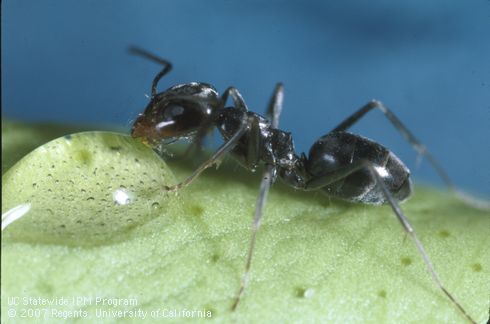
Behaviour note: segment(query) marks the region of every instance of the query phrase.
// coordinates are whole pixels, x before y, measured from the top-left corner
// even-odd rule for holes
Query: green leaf
[[[15,121],[7,120],[2,119],[1,125],[2,129],[2,175],[6,171],[25,155],[34,149],[50,140],[54,139],[63,135],[84,130],[89,130],[91,127],[81,126],[68,126],[48,123],[42,124],[28,124]]]
[[[127,137],[105,133],[86,133],[59,139],[39,148],[20,161],[2,177],[2,212],[25,202],[31,203],[31,211],[4,231],[2,242],[2,322],[7,322],[9,308],[20,312],[27,306],[8,306],[8,297],[59,298],[72,296],[86,298],[66,305],[43,307],[49,309],[47,322],[54,323],[53,309],[66,312],[56,314],[74,318],[80,309],[92,318],[85,322],[141,322],[133,313],[118,314],[123,318],[96,318],[97,311],[140,310],[146,313],[148,323],[159,319],[150,316],[175,315],[174,322],[187,322],[190,316],[205,321],[200,315],[211,315],[211,319],[220,322],[387,322],[464,323],[465,319],[434,284],[412,242],[405,235],[390,208],[348,204],[330,199],[319,192],[298,192],[277,183],[272,189],[267,202],[264,220],[258,236],[249,285],[236,312],[232,313],[230,309],[241,279],[250,237],[250,226],[261,175],[244,171],[229,159],[217,170],[208,170],[192,184],[176,193],[167,194],[160,189],[162,185],[175,181],[165,163],[148,149]],[[476,320],[483,323],[488,315],[490,283],[489,214],[467,206],[445,192],[417,187],[414,197],[402,206],[411,221],[446,287]],[[179,180],[192,172],[192,166],[177,160],[168,164]],[[102,305],[96,298],[136,299],[137,306]],[[124,206],[114,203],[114,191],[122,188],[131,193],[134,200]]]

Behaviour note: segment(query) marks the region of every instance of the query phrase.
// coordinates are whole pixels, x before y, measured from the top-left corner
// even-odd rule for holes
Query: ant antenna
[[[168,61],[157,56],[147,51],[135,46],[130,46],[128,50],[130,54],[138,55],[153,61],[160,64],[164,65],[164,67],[155,77],[152,83],[151,95],[153,99],[157,94],[157,87],[158,83],[163,76],[170,72],[172,68],[172,64]]]

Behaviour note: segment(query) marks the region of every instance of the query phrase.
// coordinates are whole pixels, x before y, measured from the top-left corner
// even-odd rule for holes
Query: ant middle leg
[[[259,123],[252,123],[251,126],[250,135],[248,139],[248,148],[247,152],[246,161],[247,168],[251,169],[255,169],[257,163],[259,159],[260,131]],[[271,128],[277,128],[279,124],[279,118],[282,110],[283,98],[283,87],[281,83],[278,83],[275,87],[273,94],[269,102],[267,110],[267,114],[271,116]]]
[[[235,311],[239,303],[248,284],[252,258],[255,246],[257,233],[260,227],[266,200],[270,187],[275,180],[276,176],[276,167],[272,165],[267,165],[261,181],[259,193],[257,198],[255,211],[251,229],[252,230],[245,267],[238,292],[230,310]]]
[[[154,98],[157,93],[157,86],[161,78],[169,72],[172,68],[172,64],[168,61],[157,56],[147,51],[135,46],[130,46],[129,51],[131,54],[138,55],[163,65],[164,67],[154,78],[151,89],[151,97]]]
[[[373,109],[379,109],[384,115],[417,152],[420,156],[424,156],[434,168],[447,186],[454,191],[455,187],[447,174],[440,164],[436,161],[424,145],[418,140],[415,137],[400,120],[396,117],[394,113],[380,102],[376,100],[372,100],[362,107],[357,111],[347,118],[330,132],[336,132],[345,131],[358,121],[366,114]]]
[[[277,173],[277,169],[275,165],[266,165],[266,169],[263,174],[257,199],[254,217],[251,228],[252,231],[248,250],[246,262],[239,289],[232,306],[230,310],[235,311],[242,297],[248,283],[252,259],[255,246],[257,233],[260,227],[264,209],[270,187],[275,181]],[[279,118],[282,111],[283,97],[283,87],[281,83],[278,83],[275,88],[273,95],[269,103],[267,111],[272,116],[271,124],[273,128],[277,128],[279,123]],[[249,152],[251,149],[249,146]]]

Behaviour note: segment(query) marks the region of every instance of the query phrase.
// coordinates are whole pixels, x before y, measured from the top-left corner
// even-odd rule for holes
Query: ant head
[[[135,138],[142,138],[142,141],[152,146],[158,145],[160,143],[191,136],[200,128],[209,123],[209,119],[213,112],[219,105],[219,99],[215,90],[210,86],[204,84],[192,83],[174,87],[164,92],[153,97],[144,112],[138,116],[132,127],[131,135]]]

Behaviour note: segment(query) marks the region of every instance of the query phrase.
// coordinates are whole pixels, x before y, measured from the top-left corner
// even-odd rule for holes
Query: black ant
[[[388,108],[378,101],[370,101],[313,144],[307,157],[304,153],[296,154],[291,134],[278,128],[283,99],[283,86],[279,83],[275,88],[267,110],[270,121],[259,114],[249,111],[239,91],[233,87],[226,89],[222,96],[210,84],[194,82],[175,86],[157,94],[156,88],[161,78],[172,69],[171,63],[138,48],[130,47],[131,52],[162,64],[164,68],[155,76],[152,84],[150,101],[144,112],[135,120],[131,133],[133,137],[140,138],[158,151],[167,143],[182,138],[193,139],[199,146],[203,137],[215,126],[224,138],[224,142],[209,159],[200,166],[185,180],[173,186],[165,187],[166,190],[177,190],[189,184],[207,168],[219,162],[225,154],[230,153],[248,170],[254,170],[262,163],[265,167],[256,204],[251,237],[245,268],[237,296],[232,306],[232,310],[236,309],[247,285],[257,233],[260,225],[269,188],[278,176],[288,185],[301,190],[321,190],[328,195],[352,202],[376,205],[389,204],[406,232],[411,237],[423,259],[434,282],[469,321],[476,323],[443,285],[413,228],[399,206],[399,202],[406,200],[413,190],[409,170],[395,154],[380,144],[361,136],[346,131],[369,111],[379,109],[421,156],[425,156],[450,188],[455,189],[446,173],[426,149]],[[233,99],[234,107],[224,107],[229,96]]]

